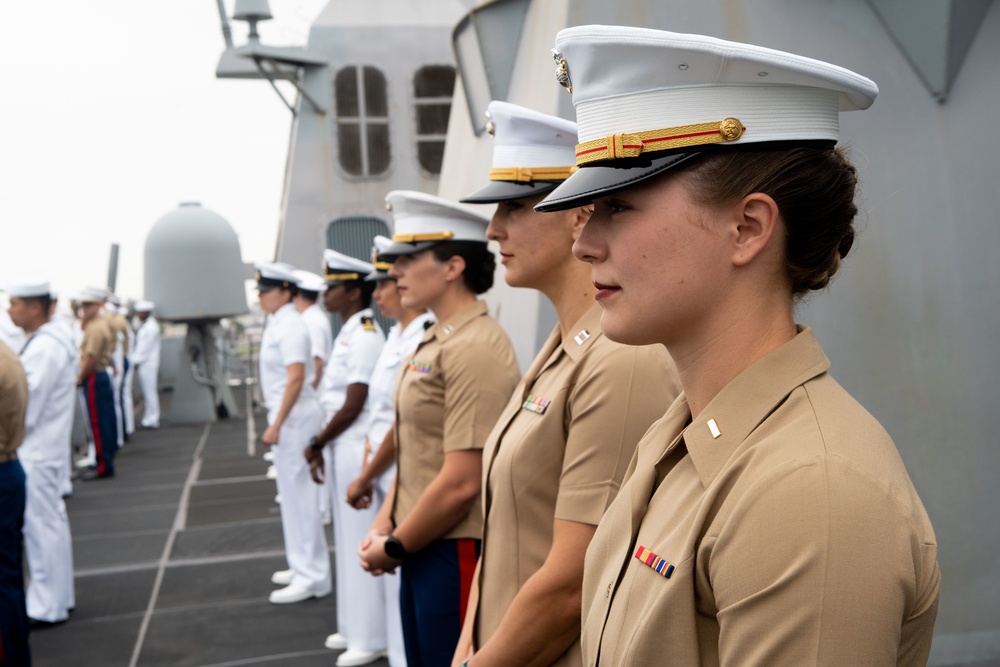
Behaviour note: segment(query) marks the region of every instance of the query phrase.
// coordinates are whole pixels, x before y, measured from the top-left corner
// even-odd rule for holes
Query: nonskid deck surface
[[[335,595],[291,605],[271,605],[268,600],[271,573],[286,567],[274,480],[265,479],[266,464],[261,458],[260,444],[249,454],[247,419],[236,418],[205,425],[165,425],[159,430],[137,432],[116,458],[116,478],[74,483],[74,495],[67,500],[75,559],[76,607],[67,623],[31,632],[34,667],[141,667],[332,666],[338,654],[323,647],[324,638],[335,630]],[[261,415],[256,415],[256,434],[262,433]],[[372,664],[387,666],[384,660]]]

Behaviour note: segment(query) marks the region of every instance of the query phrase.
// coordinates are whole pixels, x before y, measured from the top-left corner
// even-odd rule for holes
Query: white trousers
[[[307,409],[303,406],[296,406],[294,417],[290,417],[280,429],[278,443],[273,448],[277,478],[277,488],[281,497],[280,512],[287,562],[293,573],[291,584],[322,595],[330,592],[332,586],[330,562],[324,530],[304,451],[310,438],[319,431],[321,424],[321,412],[318,407]]]
[[[400,578],[397,570],[397,575],[384,575],[377,578],[382,582],[385,608],[385,620],[388,643],[388,660],[390,667],[407,667],[401,620],[400,605]],[[375,481],[373,492],[373,507],[380,508],[385,501],[394,480],[396,469],[394,464]]]
[[[27,613],[30,618],[50,622],[65,621],[68,617],[68,611],[75,606],[72,546],[68,517],[62,495],[62,462],[40,463],[21,460],[26,476],[26,500],[23,531],[25,552],[30,578],[26,593]]]
[[[333,457],[333,475],[328,478],[334,530],[337,597],[337,630],[346,638],[349,650],[386,650],[387,644],[383,577],[374,577],[361,569],[357,552],[358,545],[368,533],[379,509],[375,505],[363,510],[356,510],[346,503],[347,489],[350,483],[361,472],[364,455],[364,438],[352,441],[335,440],[332,446]]]
[[[122,382],[122,392],[121,394],[123,406],[123,420],[126,434],[130,436],[135,432],[133,389],[134,367],[130,364],[128,369],[124,375]]]
[[[158,397],[157,385],[158,365],[154,364],[146,363],[139,365],[138,374],[144,400],[145,409],[141,424],[148,427],[159,427],[160,409]]]
[[[115,411],[117,430],[117,444],[120,449],[124,443],[124,424],[121,398],[121,393],[123,377],[122,372],[112,373],[109,372],[112,383],[113,397],[113,401]]]

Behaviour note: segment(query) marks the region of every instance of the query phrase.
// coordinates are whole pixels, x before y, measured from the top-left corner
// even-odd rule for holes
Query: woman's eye
[[[629,208],[623,201],[613,200],[605,200],[602,202],[602,206],[608,214],[615,214],[623,212]]]

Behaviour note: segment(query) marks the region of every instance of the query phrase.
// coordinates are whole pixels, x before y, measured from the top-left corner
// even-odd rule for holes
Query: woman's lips
[[[608,285],[594,281],[594,285],[597,290],[595,294],[595,299],[600,301],[620,292],[621,288],[613,285]]]

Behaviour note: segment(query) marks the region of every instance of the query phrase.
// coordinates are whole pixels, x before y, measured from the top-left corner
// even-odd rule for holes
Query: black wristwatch
[[[397,560],[404,560],[410,556],[410,554],[399,540],[395,536],[389,535],[384,544],[384,549],[387,556]]]
[[[311,450],[318,453],[325,447],[325,443],[320,443],[314,435],[309,441],[308,445]]]

